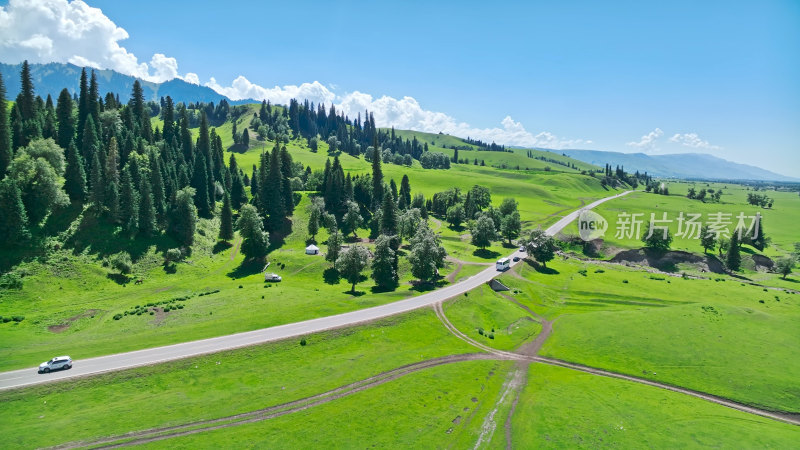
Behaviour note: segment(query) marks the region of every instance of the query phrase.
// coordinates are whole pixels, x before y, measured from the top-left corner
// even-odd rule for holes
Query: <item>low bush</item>
[[[302,346],[306,346],[307,342],[305,338],[304,338],[300,340],[300,345]]]
[[[113,317],[114,320],[120,320],[123,316],[124,315],[117,313],[119,314],[115,314]],[[126,315],[129,313],[125,312],[125,316]]]

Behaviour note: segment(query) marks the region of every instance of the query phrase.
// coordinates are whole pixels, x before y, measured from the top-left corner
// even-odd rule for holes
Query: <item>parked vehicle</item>
[[[515,256],[514,258],[513,256],[513,261],[516,262],[517,262],[521,259],[520,258],[519,256]]]
[[[41,373],[48,373],[55,370],[67,370],[72,368],[73,362],[69,356],[59,356],[41,364],[40,364],[38,372]]]

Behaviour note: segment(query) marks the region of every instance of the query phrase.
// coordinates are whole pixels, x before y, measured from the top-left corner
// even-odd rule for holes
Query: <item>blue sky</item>
[[[341,103],[350,92],[370,94],[369,101],[360,98],[352,105],[391,109],[383,119],[430,131],[436,127],[515,142],[532,142],[562,147],[658,153],[704,152],[800,178],[800,1],[720,2],[440,2],[212,2],[199,6],[196,2],[92,0],[88,2],[130,35],[118,43],[144,63],[158,52],[176,60],[178,74],[195,73],[202,85],[214,77],[218,86],[233,88],[232,81],[242,74],[251,84],[269,88],[318,81]],[[397,100],[410,95],[416,102],[376,102],[382,95]],[[425,114],[441,112],[447,119]]]

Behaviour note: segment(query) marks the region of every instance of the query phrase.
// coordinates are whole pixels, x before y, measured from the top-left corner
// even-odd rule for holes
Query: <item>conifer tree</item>
[[[103,171],[101,167],[97,153],[92,154],[93,160],[91,165],[90,189],[90,199],[98,213],[103,210],[105,195],[105,191],[106,187],[103,181]]]
[[[283,178],[281,170],[280,153],[278,149],[274,149],[270,156],[269,163],[269,171],[267,175],[266,184],[262,189],[266,196],[265,200],[266,212],[269,216],[270,231],[274,231],[279,229],[285,216],[285,211],[283,193]]]
[[[726,265],[729,270],[733,271],[737,271],[741,268],[741,264],[740,243],[738,229],[732,233],[728,246],[728,251],[726,255]]]
[[[84,140],[81,143],[81,156],[85,162],[94,162],[94,156],[97,156],[99,161],[101,159],[100,150],[100,142],[97,136],[93,118],[91,115],[86,118],[82,135]],[[88,169],[93,170],[93,167]],[[101,166],[101,172],[103,169]]]
[[[374,212],[381,207],[383,200],[383,175],[381,167],[381,159],[377,141],[377,134],[376,134],[373,141],[373,149],[374,154],[372,158],[372,165],[373,203],[372,208]]]
[[[200,216],[208,218],[212,216],[212,208],[208,193],[208,182],[207,167],[205,157],[202,153],[198,153],[195,158],[195,161],[191,185],[195,190],[194,201]]]
[[[219,239],[226,241],[232,240],[234,236],[233,225],[233,216],[231,204],[231,199],[229,194],[226,191],[223,198],[223,205],[220,217],[220,224]]]
[[[85,128],[85,123],[89,114],[89,90],[86,69],[84,68],[81,73],[79,88],[78,111],[78,119],[76,128],[77,134],[77,141],[80,145],[83,141],[83,135]],[[91,162],[91,158],[87,161],[87,154],[83,151],[83,147],[81,146],[81,153],[85,161]]]
[[[120,217],[122,221],[123,228],[127,233],[132,234],[138,229],[139,219],[139,195],[135,188],[130,163],[123,168],[120,183]]]
[[[34,87],[28,62],[25,60],[22,65],[20,76],[21,80],[21,90],[17,98],[16,102],[19,106],[22,119],[24,123],[29,121],[38,119],[37,115],[35,99]],[[28,136],[28,139],[32,139],[39,136]]]
[[[17,149],[24,146],[25,139],[24,134],[22,117],[19,108],[18,104],[14,103],[11,113],[10,122],[12,149]]]
[[[244,182],[241,175],[241,172],[237,165],[235,156],[232,153],[229,160],[229,170],[231,174],[231,183],[230,194],[232,207],[238,211],[241,207],[241,206],[247,203],[247,197]]]
[[[158,229],[156,218],[156,213],[153,200],[152,188],[149,176],[141,176],[140,186],[139,221],[139,231],[146,236],[151,236],[157,233]]]
[[[396,253],[391,246],[391,239],[385,235],[380,235],[375,243],[375,247],[374,258],[372,262],[372,271],[371,276],[377,286],[385,289],[394,288],[397,284],[398,278],[396,269],[397,261]]]
[[[164,180],[163,178],[160,158],[155,151],[151,151],[149,157],[150,166],[149,167],[150,182],[152,189],[153,206],[155,210],[157,223],[160,225],[164,225],[166,218],[166,196]]]
[[[6,92],[2,77],[0,74],[0,180],[2,180],[6,173],[13,157],[11,133],[9,125],[9,121],[6,97],[5,98]]]
[[[11,177],[7,177],[4,179],[0,180],[0,218],[0,234],[3,238],[0,241],[0,246],[9,246],[18,245],[27,240],[30,236],[26,211],[22,200],[21,193],[15,180]]]
[[[260,259],[267,255],[269,244],[269,234],[263,231],[263,221],[256,208],[252,205],[243,205],[240,216],[236,224],[243,239],[241,246],[241,252],[249,259]]]
[[[70,143],[74,141],[75,137],[75,121],[73,115],[73,102],[68,90],[65,87],[60,93],[57,101],[56,110],[56,117],[58,121],[58,125],[57,142],[61,147],[65,149],[69,148]]]
[[[411,191],[410,182],[408,176],[404,173],[401,183],[399,194],[398,205],[399,209],[404,210],[410,207],[411,203]]]
[[[70,140],[67,150],[67,162],[65,174],[65,190],[73,203],[82,202],[86,197],[87,193],[86,176],[82,160],[80,155],[72,140]]]
[[[391,196],[387,194],[384,198],[381,210],[380,221],[380,228],[381,234],[392,236],[398,234],[398,222],[396,206]]]

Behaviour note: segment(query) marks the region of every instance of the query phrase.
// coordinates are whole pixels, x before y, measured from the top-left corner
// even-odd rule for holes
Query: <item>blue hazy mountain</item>
[[[709,154],[699,153],[687,153],[656,155],[650,155],[642,153],[627,153],[592,150],[550,150],[584,162],[594,164],[602,167],[607,163],[613,166],[623,166],[627,172],[641,171],[655,176],[691,179],[724,180],[783,181],[800,181],[800,179],[782,175],[754,166],[732,162]]]
[[[82,68],[73,64],[50,63],[46,64],[29,64],[36,93],[44,98],[49,94],[55,101],[62,89],[66,87],[71,93],[77,93],[79,89],[80,77]],[[146,99],[156,101],[162,97],[171,96],[174,102],[212,102],[217,103],[224,98],[231,104],[249,103],[253,101],[232,101],[225,96],[208,87],[192,84],[176,78],[159,84],[139,79]],[[116,94],[125,102],[129,97],[136,78],[111,70],[104,70],[94,69],[98,79],[101,96],[109,92]],[[0,62],[0,69],[7,92],[7,99],[13,100],[18,94],[21,87],[20,76],[21,64],[11,65]],[[87,68],[88,73],[92,68]]]

